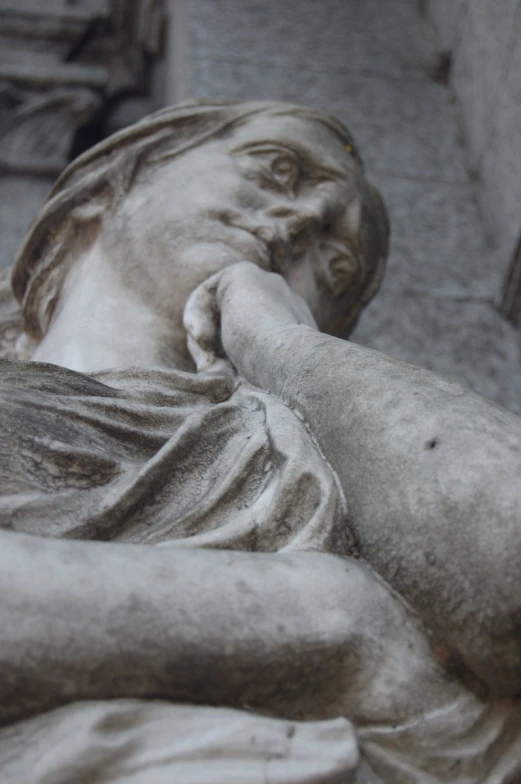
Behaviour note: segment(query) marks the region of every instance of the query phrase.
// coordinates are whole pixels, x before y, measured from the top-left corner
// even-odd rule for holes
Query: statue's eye
[[[294,191],[299,175],[299,169],[298,162],[288,155],[280,154],[275,154],[271,160],[270,171],[273,178],[280,187],[284,190]]]
[[[301,166],[299,158],[292,150],[277,148],[262,144],[239,148],[233,151],[238,165],[247,178],[255,180],[265,189],[273,189],[279,192],[292,195],[294,194],[301,175]]]

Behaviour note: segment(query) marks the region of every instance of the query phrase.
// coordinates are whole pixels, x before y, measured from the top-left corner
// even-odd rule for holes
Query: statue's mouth
[[[249,231],[254,238],[262,244],[266,251],[269,259],[269,270],[275,272],[282,274],[288,268],[292,258],[292,247],[289,238],[280,231],[273,227],[269,226],[259,226]]]
[[[247,216],[227,212],[222,217],[225,224],[246,233],[254,239],[261,266],[268,271],[272,271],[282,273],[288,266],[292,256],[291,243],[289,237],[285,235],[279,227],[270,225],[260,225],[248,220]]]

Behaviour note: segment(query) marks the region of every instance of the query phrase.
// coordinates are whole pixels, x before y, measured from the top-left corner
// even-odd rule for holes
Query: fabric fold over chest
[[[314,549],[348,555],[352,549],[344,501],[337,480],[302,422],[280,401],[227,377],[141,369],[99,374],[94,378],[57,368],[57,385],[53,385],[54,366],[5,362],[0,365],[0,415],[5,436],[0,451],[0,471],[4,491],[0,501],[0,526],[38,535],[263,551],[275,551],[283,548]]]

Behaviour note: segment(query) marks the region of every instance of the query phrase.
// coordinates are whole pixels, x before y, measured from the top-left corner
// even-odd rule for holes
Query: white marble
[[[0,362],[0,542],[0,652],[0,771],[6,784],[84,780],[192,784],[345,782],[467,784],[512,781],[521,771],[521,640],[519,635],[521,419],[440,376],[343,339],[379,286],[388,245],[387,211],[376,189],[367,179],[347,128],[322,113],[285,104],[197,102],[166,109],[111,138],[73,163],[56,184],[19,252],[12,280],[21,308],[19,354],[33,359]],[[10,323],[1,333],[4,352],[12,351],[16,319],[4,289],[0,305]]]

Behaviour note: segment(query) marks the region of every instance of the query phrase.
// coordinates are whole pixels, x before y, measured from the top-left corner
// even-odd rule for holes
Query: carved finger
[[[187,333],[187,343],[189,351],[199,372],[219,372],[230,367],[228,361],[217,356],[219,341],[219,327],[220,315],[216,297],[217,290],[222,273],[217,273],[198,286],[190,296],[185,307],[183,323]]]

